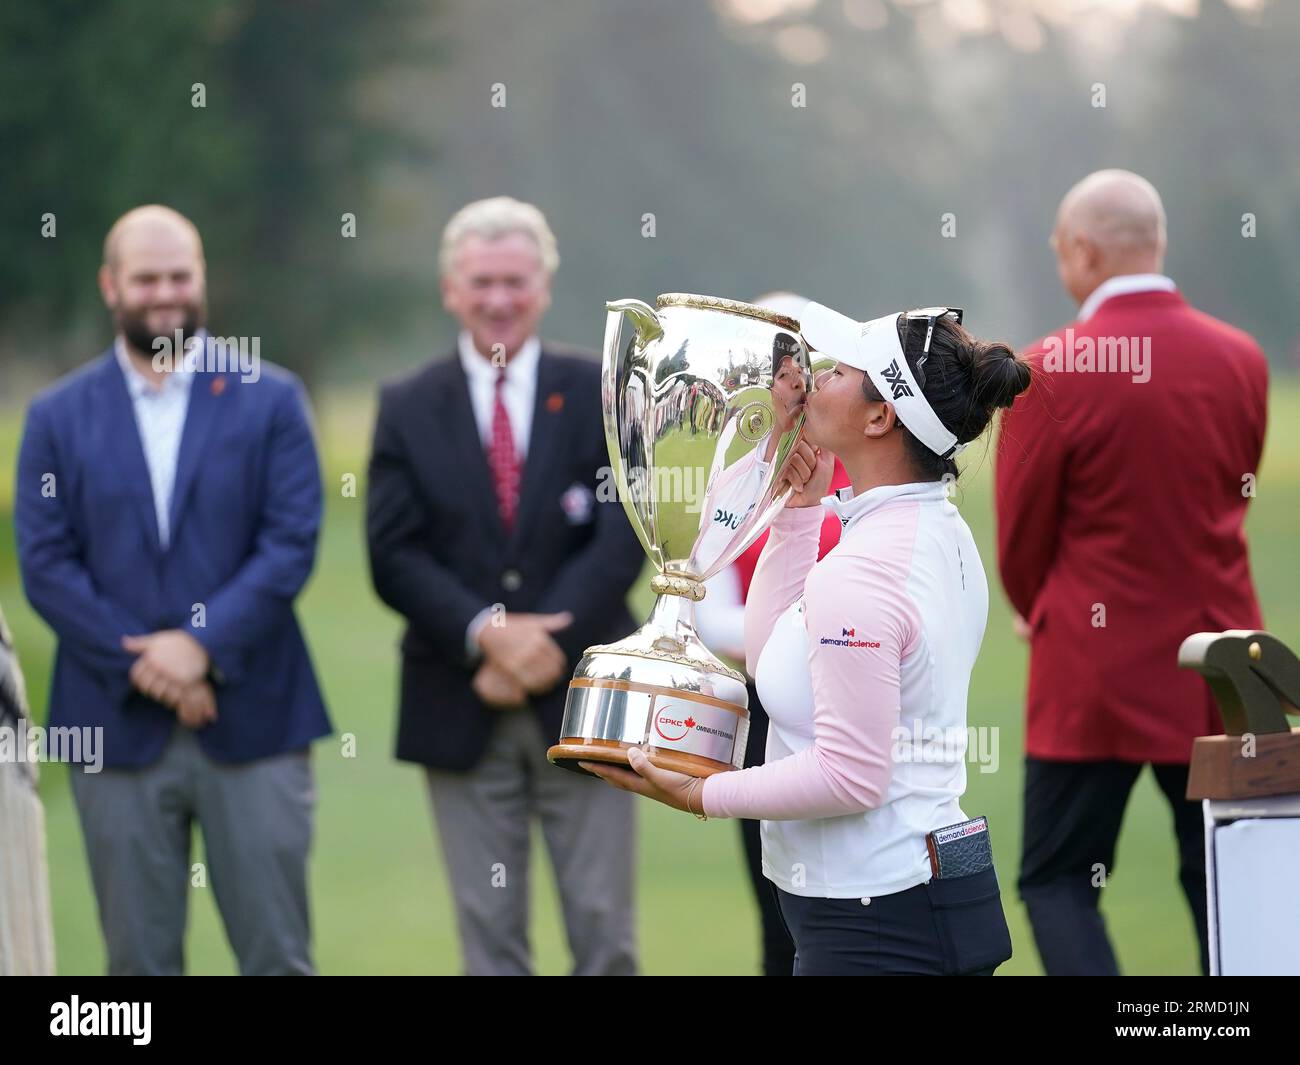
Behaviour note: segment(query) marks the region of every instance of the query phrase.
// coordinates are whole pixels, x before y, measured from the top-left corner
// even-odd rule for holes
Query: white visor
[[[895,313],[866,322],[859,322],[820,304],[809,301],[799,316],[802,335],[809,348],[865,372],[881,396],[893,404],[899,421],[930,450],[945,459],[966,447],[946,428],[923,395],[904,356],[897,329],[899,314]]]

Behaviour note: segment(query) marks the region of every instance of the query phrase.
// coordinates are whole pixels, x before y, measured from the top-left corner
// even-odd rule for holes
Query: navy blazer
[[[397,758],[443,769],[467,770],[481,758],[502,710],[485,707],[470,687],[476,666],[467,656],[466,629],[480,609],[500,602],[510,612],[572,612],[574,623],[553,635],[573,669],[586,646],[622,638],[635,627],[625,599],[647,559],[608,478],[601,475],[609,463],[602,418],[600,368],[593,357],[547,343],[538,362],[535,408],[513,534],[507,537],[500,520],[489,466],[473,413],[465,373],[456,352],[386,384],[381,392],[369,472],[367,536],[373,582],[380,597],[405,618]],[[529,698],[548,744],[558,741],[568,682],[566,675],[552,691]]]
[[[238,372],[194,374],[180,449],[170,516],[170,545],[161,549],[149,475],[123,371],[112,350],[57,382],[31,402],[20,451],[15,499],[17,549],[27,597],[59,637],[48,714],[50,726],[103,726],[103,764],[112,767],[140,767],[159,757],[176,722],[175,713],[131,688],[127,673],[135,658],[120,647],[121,636],[180,628],[207,647],[217,678],[218,720],[196,733],[201,747],[217,761],[240,762],[300,749],[331,729],[292,603],[312,570],[322,511],[321,478],[304,390],[295,376],[263,361],[258,381],[243,381]]]

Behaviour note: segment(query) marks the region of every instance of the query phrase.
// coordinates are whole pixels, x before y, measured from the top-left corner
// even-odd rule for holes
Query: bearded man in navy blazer
[[[604,436],[598,363],[586,354],[536,339],[558,260],[553,234],[539,209],[504,196],[467,205],[445,227],[440,258],[444,304],[462,326],[455,350],[382,388],[369,474],[368,537],[373,582],[381,598],[405,618],[397,757],[423,765],[454,896],[465,970],[473,975],[531,972],[527,932],[529,842],[533,818],[539,819],[555,870],[576,974],[615,974],[635,972],[632,902],[633,797],[547,763],[545,750],[558,740],[568,678],[586,646],[623,637],[635,627],[624,600],[645,559],[620,502],[600,491],[609,462]]]
[[[37,397],[30,406],[20,452],[14,510],[18,552],[26,595],[59,638],[48,713],[50,726],[99,730],[102,767],[83,764],[71,777],[112,974],[181,973],[194,822],[202,829],[210,885],[243,974],[312,973],[306,872],[315,801],[308,745],[331,730],[292,604],[312,569],[322,506],[321,480],[304,391],[295,377],[260,360],[260,346],[206,335],[205,268],[200,237],[190,220],[163,206],[146,206],[122,216],[107,235],[99,282],[119,334],[112,348]]]

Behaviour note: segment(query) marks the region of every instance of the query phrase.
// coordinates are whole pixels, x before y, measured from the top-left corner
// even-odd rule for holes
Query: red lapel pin
[[[556,413],[563,409],[564,403],[564,396],[559,391],[548,395],[546,403],[547,410],[552,413]]]
[[[215,376],[211,382],[210,388],[212,396],[219,396],[224,392],[226,385],[226,379],[222,376]]]

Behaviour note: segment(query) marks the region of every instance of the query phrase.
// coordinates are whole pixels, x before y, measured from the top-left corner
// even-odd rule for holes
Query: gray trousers
[[[502,711],[488,749],[478,765],[468,772],[427,771],[427,777],[434,813],[454,897],[465,972],[470,975],[526,975],[532,971],[527,927],[529,846],[533,815],[538,817],[555,872],[575,975],[635,975],[636,963],[633,905],[634,795],[614,789],[600,780],[553,767],[544,757],[549,746],[532,711]]]
[[[109,975],[177,975],[183,973],[188,891],[205,883],[211,887],[228,936],[243,975],[312,974],[306,865],[311,843],[315,794],[309,749],[235,765],[214,762],[200,748],[193,732],[177,725],[160,759],[141,769],[109,769],[91,775],[74,766],[71,777],[108,954]],[[203,834],[207,869],[191,869],[191,827],[196,820]]]

